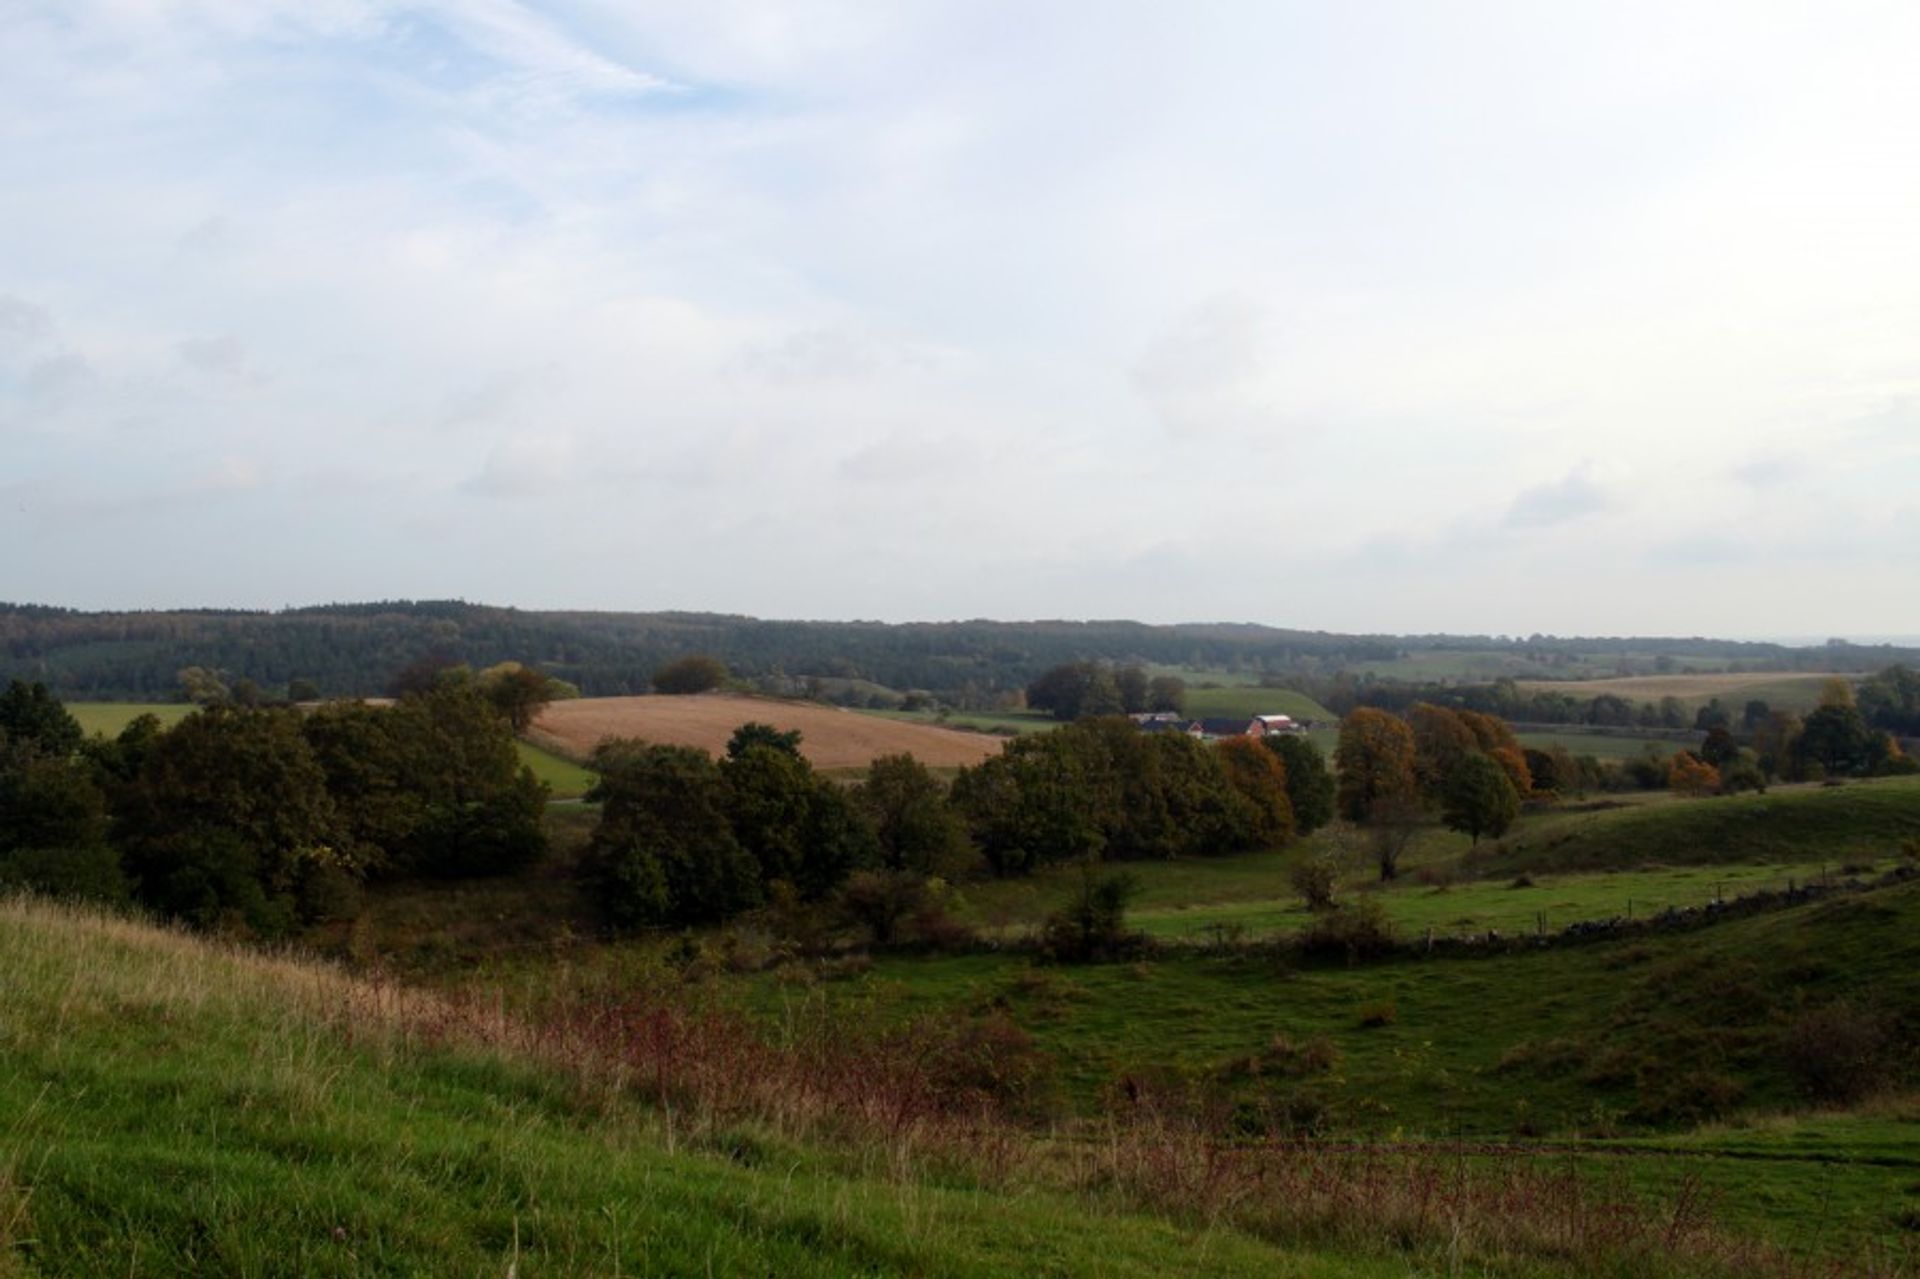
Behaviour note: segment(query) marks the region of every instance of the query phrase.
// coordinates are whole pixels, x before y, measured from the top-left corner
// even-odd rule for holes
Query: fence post
[[[1626,917],[1630,922],[1633,918],[1633,906],[1632,899],[1628,898],[1626,906]]]

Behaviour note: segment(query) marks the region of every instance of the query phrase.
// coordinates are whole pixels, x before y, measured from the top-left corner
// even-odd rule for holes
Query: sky
[[[1854,2],[1085,3],[545,0],[0,0],[0,598],[90,608],[293,605],[336,600],[451,597],[530,608],[697,609],[797,618],[1226,620],[1339,631],[1800,636],[1920,634],[1920,5]]]

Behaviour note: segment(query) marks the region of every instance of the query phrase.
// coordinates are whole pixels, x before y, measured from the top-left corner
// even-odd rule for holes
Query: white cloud
[[[1312,626],[1592,628],[1610,605],[1679,630],[1711,596],[1653,571],[1659,548],[1735,518],[1806,545],[1859,510],[1898,511],[1920,487],[1920,261],[1910,229],[1920,190],[1905,122],[1920,116],[1920,86],[1905,63],[1920,22],[1910,6],[1594,10],[1263,5],[1117,10],[1093,24],[1077,9],[724,0],[693,8],[583,0],[175,0],[157,5],[43,0],[0,13],[0,139],[10,166],[0,229],[0,407],[16,474],[116,501],[187,489],[214,458],[244,458],[256,481],[187,518],[178,504],[137,543],[93,541],[80,520],[31,530],[49,551],[12,590],[59,601],[196,595],[208,565],[241,603],[330,594],[465,594],[522,603],[721,606],[756,612],[1248,616]],[[1818,567],[1795,558],[1704,629],[1781,630],[1804,596],[1835,608],[1834,629],[1914,630],[1883,591],[1844,592],[1867,550],[1836,543]],[[1468,609],[1429,579],[1495,569],[1510,593]],[[632,578],[633,547],[682,544],[686,568]],[[238,515],[271,496],[285,516],[263,531]]]
[[[1592,465],[1583,463],[1558,480],[1529,487],[1518,494],[1508,509],[1504,522],[1508,527],[1518,529],[1538,528],[1561,524],[1609,510],[1615,503],[1613,496],[1594,476]]]

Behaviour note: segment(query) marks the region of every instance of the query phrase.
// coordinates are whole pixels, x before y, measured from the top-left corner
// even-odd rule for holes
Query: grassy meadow
[[[140,715],[151,714],[167,726],[176,723],[199,708],[189,703],[70,702],[65,707],[88,735],[115,736]]]
[[[1717,699],[1735,715],[1751,700],[1764,700],[1774,709],[1803,713],[1817,707],[1823,685],[1835,675],[1828,673],[1780,672],[1697,672],[1666,674],[1651,674],[1583,680],[1521,680],[1522,689],[1555,692],[1582,699],[1611,694],[1635,703],[1659,701],[1670,696],[1678,698],[1690,711]],[[1858,682],[1859,675],[1842,675],[1849,682]]]

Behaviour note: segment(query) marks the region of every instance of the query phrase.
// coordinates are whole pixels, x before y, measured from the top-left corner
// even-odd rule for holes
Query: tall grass
[[[290,1103],[324,1115],[341,1065],[341,1045],[376,1062],[467,1061],[482,1075],[497,1065],[559,1081],[581,1114],[612,1114],[642,1102],[667,1149],[726,1150],[761,1138],[838,1150],[904,1188],[954,1180],[1012,1195],[1067,1191],[1093,1211],[1145,1213],[1296,1245],[1410,1259],[1441,1273],[1667,1275],[1903,1275],[1899,1263],[1852,1260],[1840,1267],[1799,1260],[1717,1229],[1700,1198],[1687,1188],[1659,1203],[1639,1198],[1573,1160],[1485,1147],[1348,1146],[1235,1136],[1236,1118],[1205,1097],[1133,1087],[1100,1122],[1045,1126],[1045,1075],[1026,1036],[995,1014],[879,1027],[805,1001],[772,1033],[729,1011],[688,1001],[664,980],[613,994],[571,997],[534,1012],[514,1011],[498,993],[435,994],[384,979],[360,979],[284,956],[260,954],[111,916],[17,899],[0,902],[0,995],[33,994],[48,1015],[9,1032],[44,1044],[138,1014],[149,1023],[246,1026],[254,1066],[270,1073]],[[0,1132],[0,1245],[30,1217],[32,1169],[20,1166],[18,1134]]]

